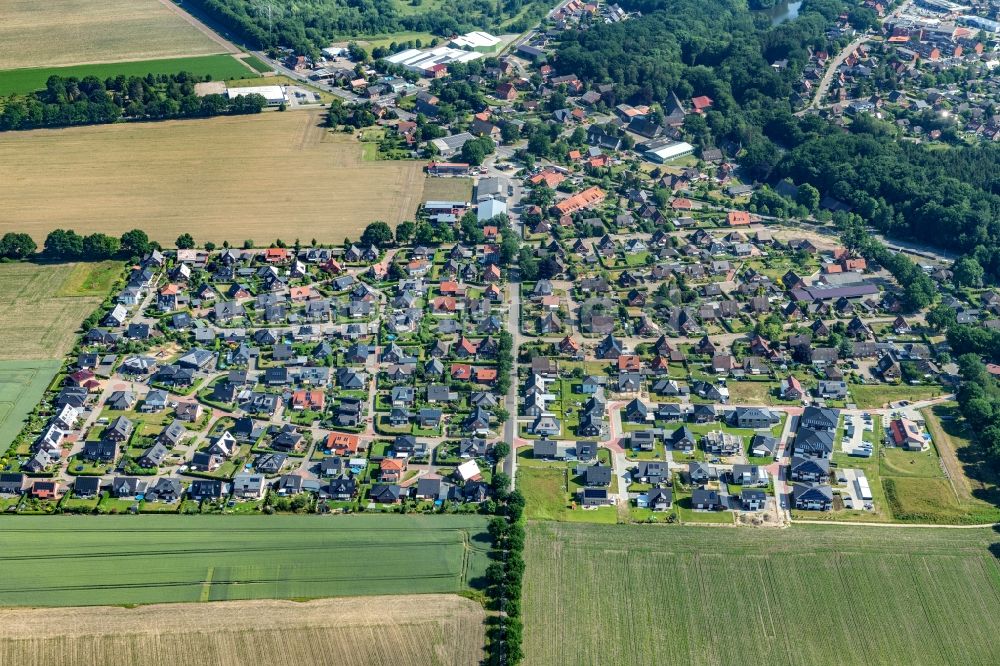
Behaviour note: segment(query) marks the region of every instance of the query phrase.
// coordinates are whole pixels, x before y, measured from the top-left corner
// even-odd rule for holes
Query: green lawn
[[[37,360],[33,361],[0,361],[0,455],[5,452],[23,427],[25,419],[41,398],[53,377],[61,366],[61,360]]]
[[[916,386],[875,384],[871,385],[859,385],[852,384],[849,388],[851,400],[861,409],[878,408],[893,402],[904,400],[914,402],[929,399],[942,395],[944,391],[941,387],[921,385]]]
[[[551,464],[546,467],[520,467],[517,473],[517,486],[525,496],[526,504],[526,516],[530,519],[576,522],[588,522],[612,524],[617,523],[617,510],[614,506],[588,510],[580,508],[571,508],[570,491],[577,486],[571,482],[567,486],[567,481],[572,473],[562,465]]]
[[[72,518],[68,517],[12,518],[0,532],[0,549],[4,554],[4,565],[0,570],[0,606],[110,605],[271,598],[292,599],[355,595],[461,592],[478,585],[488,563],[489,538],[485,531],[487,519],[477,516],[384,516],[325,517],[317,516],[162,516]]]
[[[1000,661],[1000,647],[993,638],[1000,629],[1000,614],[995,613],[1000,587],[1000,566],[990,548],[997,539],[993,530],[892,529],[834,526],[794,526],[786,530],[716,529],[702,527],[604,526],[533,522],[528,526],[523,606],[525,663],[538,664],[725,664],[817,665],[834,664],[994,664]]]
[[[885,476],[898,476],[932,478],[943,478],[944,475],[940,465],[940,460],[933,446],[925,451],[913,452],[894,447],[884,447],[881,462],[881,473]]]
[[[117,261],[101,261],[103,262],[81,263],[72,264],[70,272],[56,295],[62,297],[96,296],[102,298],[106,297],[116,281],[123,276],[124,263]]]
[[[7,95],[11,93],[26,93],[45,88],[46,82],[50,76],[77,77],[95,76],[102,79],[120,75],[131,76],[144,76],[148,74],[170,74],[185,71],[197,75],[209,75],[215,80],[256,77],[256,73],[229,54],[114,63],[81,65],[50,68],[30,68],[11,70],[0,72],[0,95]]]
[[[730,394],[730,403],[735,404],[764,405],[793,405],[799,402],[782,400],[776,395],[781,382],[775,382],[755,380],[747,381],[732,381],[727,384]],[[809,385],[804,382],[804,386]]]
[[[248,65],[259,73],[263,74],[273,71],[273,67],[265,63],[253,55],[242,58],[243,62]]]

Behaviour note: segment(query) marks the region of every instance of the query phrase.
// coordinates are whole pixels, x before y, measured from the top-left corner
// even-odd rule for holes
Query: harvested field
[[[604,663],[620,666],[656,664],[994,664],[1000,662],[1000,647],[994,637],[1000,629],[1000,566],[992,551],[998,538],[992,529],[882,528],[831,526],[794,526],[786,530],[577,525],[562,523],[532,523],[528,527],[524,591],[525,663],[530,665]]]
[[[485,612],[480,604],[454,595],[415,595],[318,600],[302,603],[283,601],[250,601],[181,605],[153,605],[130,609],[116,607],[0,610],[0,663],[28,666],[123,663],[154,663],[227,665],[286,663],[307,665],[333,663],[343,666],[362,666],[388,664],[395,666],[464,665],[479,663],[483,655]]]
[[[90,315],[107,294],[109,287],[119,275],[122,264],[113,262],[49,265],[18,262],[0,264],[0,334],[5,342],[0,351],[0,361],[15,360],[57,359],[67,353],[74,343],[80,323]]]
[[[220,53],[228,50],[196,28],[159,0],[4,0],[0,25],[0,70],[34,67],[71,65],[88,63],[137,60]]]
[[[17,517],[4,524],[0,534],[0,551],[5,555],[0,572],[0,606],[108,605],[263,599],[300,599],[342,596],[463,592],[480,584],[487,565],[490,542],[484,516],[240,516],[149,516],[141,517]]]
[[[237,244],[248,238],[265,245],[279,236],[290,243],[296,238],[340,243],[346,236],[357,238],[368,223],[380,219],[394,224],[414,217],[418,203],[422,201],[425,181],[421,162],[361,162],[362,147],[350,136],[331,133],[319,126],[323,117],[317,112],[299,111],[248,116],[9,133],[0,135],[0,182],[4,182],[5,208],[0,233],[12,230],[28,232],[40,242],[54,228],[72,228],[81,233],[100,231],[115,235],[140,226],[154,239],[172,245],[180,233],[191,232],[199,242],[228,240]]]

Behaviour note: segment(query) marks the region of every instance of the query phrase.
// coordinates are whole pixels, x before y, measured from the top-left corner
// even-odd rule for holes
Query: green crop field
[[[4,452],[20,431],[27,416],[41,397],[52,378],[61,365],[59,360],[37,361],[0,361],[0,455]]]
[[[102,79],[120,76],[139,76],[178,73],[182,71],[201,76],[209,75],[214,80],[220,80],[258,77],[257,73],[237,59],[227,54],[217,55],[110,63],[77,65],[64,67],[32,68],[10,70],[0,72],[0,95],[7,95],[11,93],[26,93],[45,88],[48,78],[53,75],[82,78],[88,76],[95,76]]]
[[[619,666],[657,664],[1000,664],[1000,645],[994,640],[1000,626],[1000,565],[992,551],[998,535],[991,529],[881,528],[830,526],[798,526],[783,530],[742,530],[693,527],[602,526],[535,522],[528,526],[524,591],[525,663],[530,665],[604,663]]]
[[[169,516],[60,518],[10,517],[0,528],[0,551],[4,556],[0,574],[0,606],[50,606],[111,605],[261,599],[296,599],[340,596],[461,592],[480,582],[488,562],[489,538],[484,517],[428,516],[326,516],[251,517]]]

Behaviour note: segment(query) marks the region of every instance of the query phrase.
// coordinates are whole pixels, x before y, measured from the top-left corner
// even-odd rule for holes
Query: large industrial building
[[[686,142],[681,142],[668,139],[659,139],[647,143],[643,146],[645,156],[652,161],[662,163],[684,156],[694,153],[694,146]]]
[[[499,38],[482,31],[474,31],[454,38],[450,41],[449,45],[455,48],[471,51],[476,51],[486,53],[494,52],[502,42]]]
[[[469,62],[483,57],[482,53],[475,51],[470,51],[443,46],[430,49],[408,49],[384,58],[386,62],[397,65],[428,78],[437,78],[446,75],[448,65],[457,62]]]
[[[284,90],[281,86],[260,86],[254,87],[228,88],[226,92],[228,99],[234,99],[240,96],[254,94],[262,95],[266,101],[266,105],[276,107],[288,102],[288,98]]]

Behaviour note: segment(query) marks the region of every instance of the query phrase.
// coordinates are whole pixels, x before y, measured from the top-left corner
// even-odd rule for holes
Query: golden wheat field
[[[151,59],[221,53],[227,50],[188,22],[160,0],[2,0],[0,7],[0,70],[33,67],[47,67],[102,62]]]
[[[485,613],[481,605],[453,594],[328,599],[298,603],[291,601],[230,601],[199,604],[162,604],[132,608],[103,607],[0,610],[0,663],[27,666],[51,666],[83,664],[123,664],[240,666],[244,664],[336,664],[340,666],[455,666],[479,663],[483,656]]]
[[[13,230],[28,232],[41,244],[49,230],[69,227],[82,234],[98,231],[118,235],[133,228],[142,228],[154,239],[171,245],[180,233],[189,232],[199,241],[240,243],[248,238],[260,244],[279,238],[341,242],[347,235],[355,239],[373,219],[394,223],[414,217],[417,205],[422,200],[425,180],[420,162],[363,162],[361,145],[349,135],[332,133],[322,127],[320,112],[292,111],[243,116],[4,133],[0,137],[0,208],[0,233]]]
[[[328,599],[301,603],[286,601],[246,601],[155,605],[133,608],[103,607],[0,610],[0,663],[27,666],[52,666],[84,664],[147,664],[176,666],[266,664],[336,664],[340,666],[462,666],[479,663],[483,656],[485,613],[481,605],[455,595],[414,595]]]

